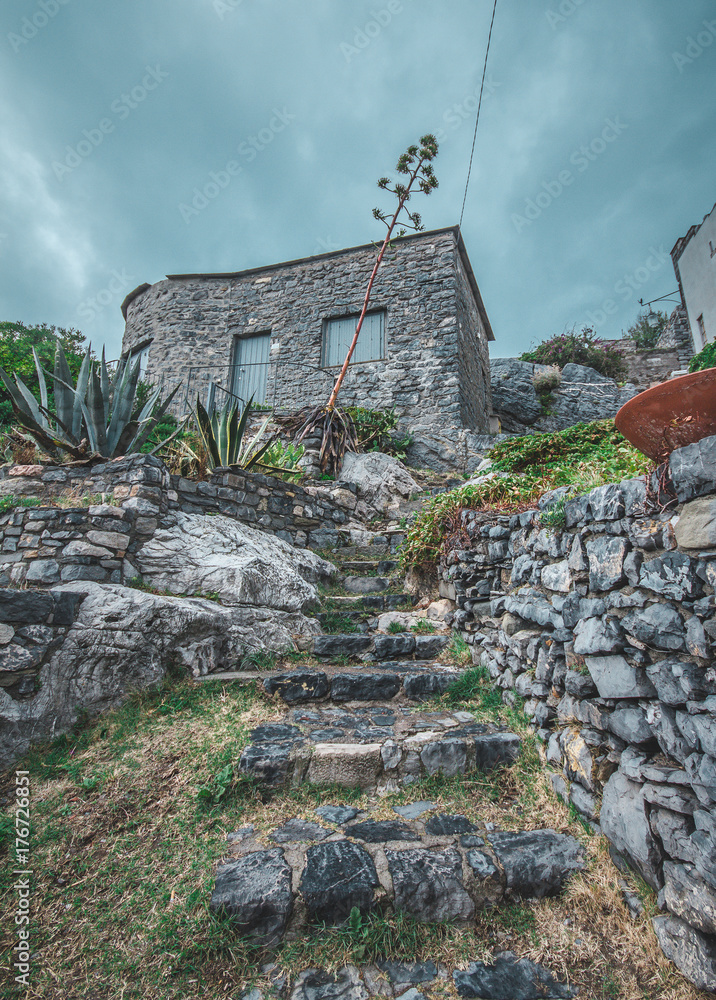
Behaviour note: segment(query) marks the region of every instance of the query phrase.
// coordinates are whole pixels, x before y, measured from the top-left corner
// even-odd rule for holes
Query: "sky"
[[[439,190],[411,201],[429,230],[455,225],[460,218],[493,0],[52,0],[3,0],[0,9],[0,319],[78,328],[111,359],[119,355],[124,322],[119,308],[128,291],[171,273],[237,271],[365,243],[384,235],[371,210],[391,205],[375,181],[393,172],[399,154],[427,131],[437,134]],[[716,3],[705,0],[498,0],[469,190],[462,225],[463,236],[496,338],[491,355],[508,358],[563,330],[592,325],[601,337],[618,338],[639,316],[639,302],[670,295],[677,288],[669,253],[676,240],[710,211],[716,200]]]

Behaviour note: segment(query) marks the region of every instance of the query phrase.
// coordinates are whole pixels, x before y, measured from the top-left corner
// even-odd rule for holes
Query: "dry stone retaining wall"
[[[473,646],[473,660],[484,665],[508,702],[519,696],[545,743],[553,787],[589,821],[599,825],[615,849],[656,890],[665,913],[653,924],[665,953],[699,986],[716,990],[716,675],[712,649],[716,636],[716,436],[672,453],[669,469],[674,497],[665,509],[655,505],[643,479],[602,486],[584,496],[565,500],[563,527],[544,527],[540,520],[565,491],[544,496],[539,510],[497,517],[467,511],[461,516],[470,543],[450,552],[441,568],[441,593],[457,602],[456,622]]]
[[[19,508],[0,515],[0,586],[13,585],[51,586],[77,580],[117,583],[131,573],[131,555],[152,537],[168,514],[177,511],[195,514],[221,513],[301,547],[319,548],[337,543],[339,529],[368,510],[350,482],[330,487],[302,487],[259,474],[217,470],[208,482],[198,482],[171,475],[157,458],[140,455],[95,465],[3,467],[5,478],[0,480],[0,496],[10,494],[49,501],[47,506]],[[50,501],[64,494],[63,507],[49,506]]]

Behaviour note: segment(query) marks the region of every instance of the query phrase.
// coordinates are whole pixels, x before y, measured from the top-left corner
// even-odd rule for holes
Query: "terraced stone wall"
[[[150,456],[140,455],[90,466],[83,464],[64,466],[18,466],[0,469],[0,494],[48,501],[47,506],[17,508],[0,515],[0,584],[47,586],[78,580],[117,583],[133,573],[122,562],[152,537],[166,515],[174,511],[197,514],[221,513],[301,547],[320,548],[338,543],[338,529],[347,524],[352,516],[372,515],[351,484],[306,488],[258,474],[217,470],[209,481],[198,482],[171,475],[161,461]]]
[[[697,983],[716,982],[716,671],[713,660],[716,631],[716,436],[674,452],[667,469],[669,490],[637,479],[600,487],[564,503],[564,518],[559,517],[560,490],[543,498],[539,509],[510,517],[463,512],[463,524],[470,543],[449,553],[441,567],[441,593],[457,602],[456,623],[473,647],[473,661],[485,666],[509,703],[519,697],[543,740],[553,788],[608,837],[615,851],[657,891],[664,914],[653,921],[664,952]]]

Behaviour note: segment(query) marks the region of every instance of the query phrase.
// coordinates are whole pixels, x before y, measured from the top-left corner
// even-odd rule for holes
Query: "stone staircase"
[[[364,790],[373,805],[361,810],[341,802],[318,807],[311,819],[287,815],[276,829],[260,834],[252,824],[227,835],[227,852],[219,864],[210,908],[218,915],[230,918],[239,933],[254,944],[270,949],[322,925],[340,925],[359,916],[402,914],[423,923],[450,921],[468,926],[482,910],[559,892],[569,875],[583,868],[583,849],[575,838],[549,830],[506,832],[489,823],[476,822],[427,800],[410,801],[410,786],[432,776],[456,777],[512,764],[520,756],[521,738],[497,725],[477,722],[471,713],[428,703],[462,676],[466,668],[455,663],[450,651],[451,633],[440,623],[411,632],[408,623],[416,621],[413,599],[400,590],[394,538],[388,535],[336,551],[343,577],[341,592],[324,596],[318,618],[326,630],[302,645],[310,664],[261,674],[261,684],[284,714],[254,728],[238,766],[273,801],[285,789],[309,782],[317,786]],[[480,962],[452,971],[431,962],[343,968],[334,973],[309,969],[274,990],[293,1000],[364,1000],[375,995],[425,1000],[424,991],[452,975],[454,991],[465,997],[572,997],[573,992],[539,965],[506,952],[491,965]],[[383,796],[400,791],[405,805],[394,806],[387,819]],[[386,631],[391,620],[405,623],[404,631]],[[344,631],[330,631],[338,616]]]

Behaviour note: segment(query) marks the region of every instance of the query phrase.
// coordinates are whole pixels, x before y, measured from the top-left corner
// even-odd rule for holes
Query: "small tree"
[[[356,346],[367,311],[376,277],[396,227],[400,238],[408,230],[423,231],[420,213],[408,211],[407,205],[416,186],[419,191],[428,196],[439,184],[433,170],[432,161],[438,153],[438,142],[432,134],[426,134],[420,140],[420,145],[411,145],[400,157],[396,166],[397,172],[406,177],[405,183],[398,181],[391,187],[389,177],[380,177],[378,187],[393,194],[397,199],[397,206],[392,214],[375,207],[373,217],[387,225],[387,232],[380,248],[370,276],[355,332],[327,404],[298,414],[281,423],[300,442],[313,432],[319,431],[322,437],[320,453],[321,468],[324,472],[329,467],[334,474],[338,469],[346,450],[357,447],[355,431],[349,414],[341,412],[336,406],[336,401]]]

